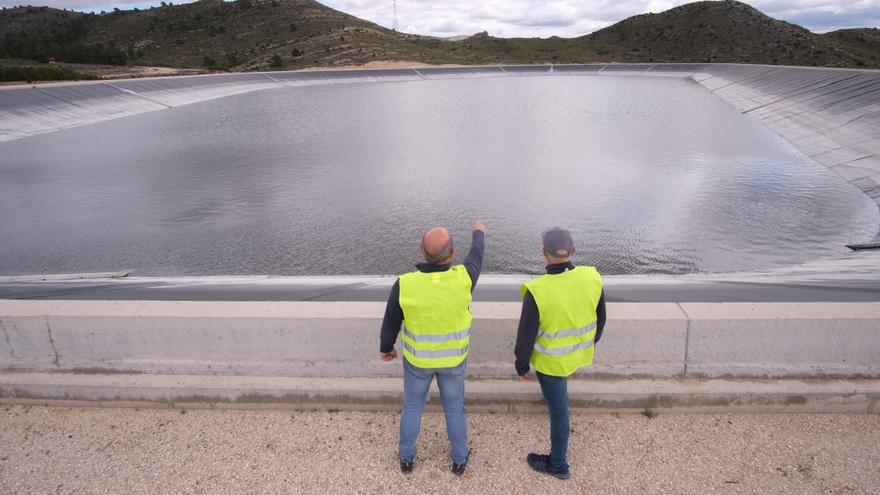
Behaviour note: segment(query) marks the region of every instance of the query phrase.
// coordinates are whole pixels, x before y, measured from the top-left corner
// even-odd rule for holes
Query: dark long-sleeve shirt
[[[530,370],[530,359],[539,328],[539,314],[537,305],[531,293],[527,291],[524,296],[515,349],[515,366],[518,374],[522,376]],[[599,343],[606,321],[605,297],[603,289],[596,308],[597,322],[594,342]],[[573,269],[574,265],[569,262],[549,265],[546,268],[548,274],[556,274],[561,273],[568,269]]]
[[[404,316],[403,311],[399,303],[399,277],[395,282],[390,292],[380,334],[380,352],[385,353],[390,352],[393,348],[398,336]],[[480,231],[473,231],[472,242],[470,250],[463,264],[471,280],[471,293],[474,289],[481,271],[485,244],[484,233]],[[420,263],[416,265],[418,270],[425,273],[445,271],[449,270],[453,264]]]

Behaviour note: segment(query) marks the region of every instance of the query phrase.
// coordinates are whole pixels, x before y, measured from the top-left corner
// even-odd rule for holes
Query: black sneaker
[[[565,464],[561,467],[557,468],[552,466],[549,455],[530,453],[527,457],[527,461],[530,467],[537,472],[546,473],[563,480],[570,478],[569,464]]]
[[[451,472],[457,476],[461,476],[464,474],[465,470],[469,458],[469,454],[466,458],[465,462],[461,464],[452,462]]]
[[[414,469],[414,462],[411,460],[408,461],[404,460],[400,460],[400,471],[406,474],[412,473]]]

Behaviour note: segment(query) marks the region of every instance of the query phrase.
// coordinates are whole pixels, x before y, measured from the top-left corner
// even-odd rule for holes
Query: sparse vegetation
[[[13,81],[21,81],[25,82],[38,81],[82,80],[89,80],[98,79],[95,76],[87,75],[71,70],[63,68],[53,67],[13,66],[0,66],[0,81],[8,82]]]
[[[5,35],[0,42],[0,58],[18,58],[34,60],[45,64],[51,60],[72,63],[81,63],[123,65],[128,61],[129,56],[127,52],[118,48],[105,46],[97,44],[89,44],[77,42],[70,42],[52,37],[43,36],[38,33],[34,35],[10,34]]]
[[[865,28],[861,29],[847,29],[831,32],[821,36],[825,39],[842,48],[862,56],[867,66],[876,66],[880,57],[880,29],[872,28]]]

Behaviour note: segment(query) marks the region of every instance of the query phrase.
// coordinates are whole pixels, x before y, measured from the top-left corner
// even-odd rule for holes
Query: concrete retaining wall
[[[386,377],[399,375],[399,362],[389,364],[378,361],[378,331],[384,307],[382,303],[346,302],[286,302],[28,301],[0,301],[0,370],[38,372],[98,372],[260,376],[329,377]],[[609,325],[597,351],[596,363],[583,374],[611,377],[876,377],[880,377],[880,303],[609,303]],[[513,377],[513,348],[520,305],[514,303],[475,303],[470,375],[478,378]]]

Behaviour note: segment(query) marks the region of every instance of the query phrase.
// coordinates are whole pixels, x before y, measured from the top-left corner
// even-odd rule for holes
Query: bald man
[[[400,333],[404,370],[404,404],[400,422],[399,458],[401,472],[410,473],[413,469],[421,417],[431,382],[436,376],[451,446],[452,472],[460,477],[464,473],[468,458],[466,415],[464,405],[464,381],[469,343],[471,316],[469,304],[481,270],[484,249],[485,225],[478,219],[473,225],[471,249],[462,265],[453,266],[455,251],[452,235],[443,227],[429,229],[422,237],[421,248],[425,261],[416,265],[416,271],[402,275],[393,285],[386,308],[380,336],[380,358],[384,361],[393,361],[398,355],[394,346]]]

